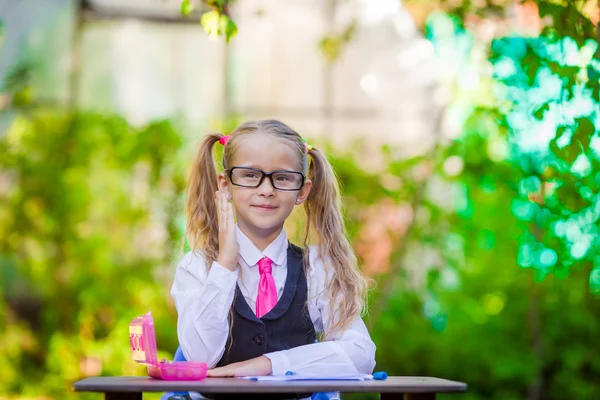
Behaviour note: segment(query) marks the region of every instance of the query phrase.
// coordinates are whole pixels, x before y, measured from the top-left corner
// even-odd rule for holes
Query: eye
[[[278,175],[276,178],[276,180],[281,181],[289,181],[290,179],[290,177],[286,175]]]
[[[245,178],[257,178],[258,176],[257,174],[252,172],[249,172],[244,175]]]

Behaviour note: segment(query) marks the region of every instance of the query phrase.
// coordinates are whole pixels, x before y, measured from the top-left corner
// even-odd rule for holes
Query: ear
[[[224,172],[220,172],[222,173],[219,173],[217,178],[219,191],[220,191],[227,194],[230,199],[231,197],[230,188],[230,184]]]
[[[304,185],[300,191],[299,192],[296,201],[296,205],[299,205],[303,203],[307,198],[311,190],[312,186],[312,181],[310,180],[306,180]]]

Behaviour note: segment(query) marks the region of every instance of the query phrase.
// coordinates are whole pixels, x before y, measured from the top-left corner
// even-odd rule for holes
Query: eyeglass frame
[[[258,168],[235,166],[225,170],[230,182],[234,185],[239,187],[250,188],[258,188],[263,182],[266,176],[270,181],[272,186],[275,190],[284,191],[297,191],[301,190],[304,186],[306,182],[306,175],[302,172],[290,170],[278,170],[268,173]],[[287,173],[285,172],[300,174],[302,177],[302,182],[300,188],[296,189],[280,189],[275,186],[272,175],[279,173]],[[232,174],[234,169],[245,169],[254,171],[262,173],[260,180],[256,186],[247,186],[234,183],[232,179]]]

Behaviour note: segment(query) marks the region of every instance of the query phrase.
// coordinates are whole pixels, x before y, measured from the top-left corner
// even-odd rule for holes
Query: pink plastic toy
[[[153,378],[157,379],[173,381],[192,380],[201,380],[206,377],[207,367],[207,363],[195,362],[179,362],[173,361],[169,362],[164,359],[159,363],[157,356],[156,338],[153,318],[150,312],[142,316],[135,318],[130,324],[129,328],[130,334],[130,344],[132,351],[133,358],[136,362],[148,365],[148,375]]]

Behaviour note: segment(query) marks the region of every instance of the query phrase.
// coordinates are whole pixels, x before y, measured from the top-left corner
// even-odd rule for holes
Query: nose
[[[272,184],[270,179],[266,176],[265,176],[262,182],[259,186],[258,188],[259,192],[260,195],[271,196],[275,193],[275,189]]]

